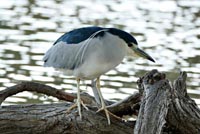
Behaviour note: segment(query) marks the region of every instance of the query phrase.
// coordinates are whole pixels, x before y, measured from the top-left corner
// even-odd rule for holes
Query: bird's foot
[[[82,102],[84,101],[81,101],[81,105],[87,110],[89,110],[87,106]]]
[[[112,112],[108,111],[106,107],[101,107],[101,108],[96,111],[99,112],[103,110],[105,113],[108,123],[109,126],[111,123],[109,114]]]
[[[66,114],[70,113],[70,111],[74,109],[76,106],[77,108],[77,103],[75,103],[69,107],[66,112],[68,113]]]
[[[79,107],[79,102],[78,101],[75,103],[67,109],[66,113],[69,114],[71,110],[72,110],[76,107],[78,107],[78,110],[81,121],[82,119],[81,109],[81,105],[87,110],[89,110],[85,104],[84,105],[83,101],[80,101],[80,105],[81,104]]]
[[[108,108],[104,107],[106,108],[102,107],[95,112],[101,112],[103,109],[104,111],[105,112],[108,123],[110,126],[111,121],[110,123],[110,115],[115,118],[119,120],[123,120],[121,119],[123,118],[119,117],[108,110],[106,109]]]

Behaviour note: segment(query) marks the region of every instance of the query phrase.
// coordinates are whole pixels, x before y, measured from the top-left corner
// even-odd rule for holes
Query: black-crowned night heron
[[[99,83],[101,75],[116,67],[117,65],[121,63],[125,56],[133,56],[138,55],[144,58],[154,62],[153,58],[143,51],[144,50],[139,49],[138,44],[135,38],[130,34],[126,32],[119,29],[113,28],[105,28],[99,27],[93,26],[95,27],[86,27],[73,30],[61,36],[46,53],[43,59],[44,61],[44,66],[49,67],[53,67],[62,71],[66,74],[75,76],[77,81],[77,86],[78,90],[77,95],[77,104],[80,117],[82,119],[81,110],[81,104],[83,104],[80,98],[80,90],[79,86],[80,80],[84,80],[87,79],[92,80],[97,79],[97,88],[101,103],[101,107],[100,110],[104,110],[108,120],[108,124],[110,124],[110,119],[109,114],[106,108],[103,97],[100,91],[100,85]]]

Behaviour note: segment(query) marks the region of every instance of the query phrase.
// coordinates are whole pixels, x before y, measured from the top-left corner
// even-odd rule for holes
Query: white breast
[[[123,40],[116,36],[108,33],[106,33],[103,37],[97,38],[92,39],[88,44],[87,48],[84,53],[83,60],[83,64],[79,67],[74,70],[73,69],[73,73],[76,77],[84,79],[92,79],[96,78],[112,69],[121,63],[121,62],[126,55],[127,53],[127,46]]]

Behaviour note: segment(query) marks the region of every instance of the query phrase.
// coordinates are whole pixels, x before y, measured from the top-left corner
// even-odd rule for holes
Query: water
[[[58,73],[49,68],[42,67],[43,63],[42,58],[44,54],[57,38],[67,31],[84,26],[96,25],[106,27],[116,27],[130,32],[138,41],[140,46],[156,60],[155,64],[141,58],[131,59],[125,59],[117,68],[110,71],[101,77],[102,90],[104,98],[116,100],[122,99],[131,94],[137,90],[136,82],[139,76],[141,76],[146,72],[153,69],[157,69],[166,73],[169,79],[174,80],[178,75],[180,70],[187,71],[188,75],[187,82],[188,91],[191,97],[200,105],[200,46],[199,42],[200,36],[200,0],[189,1],[185,0],[168,1],[144,0],[139,1],[135,0],[89,0],[85,1],[79,0],[30,0],[1,0],[0,9],[0,91],[10,86],[14,85],[20,81],[33,81],[43,83],[70,92],[76,92],[76,82],[73,78]],[[13,104],[30,103],[49,103],[59,101],[55,98],[28,92],[23,92],[11,97],[7,98],[3,105]],[[90,81],[86,81],[81,84],[81,89],[86,92],[92,94],[90,87],[84,86]]]

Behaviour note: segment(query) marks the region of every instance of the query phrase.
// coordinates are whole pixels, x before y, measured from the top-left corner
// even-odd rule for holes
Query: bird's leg
[[[80,79],[77,78],[77,91],[78,89],[77,96],[77,104],[79,112],[80,118],[81,116],[81,105],[87,110],[89,110],[83,102],[80,97]]]
[[[76,79],[77,81],[77,97],[75,105],[74,103],[69,109],[68,107],[67,113],[69,113],[69,111],[70,111],[76,107],[77,105],[79,114],[81,121],[82,119],[81,108],[81,104],[87,111],[88,109],[83,102],[80,97],[80,79]]]
[[[97,112],[101,111],[102,110],[106,111],[105,112],[108,123],[110,126],[110,118],[109,113],[110,113],[107,109],[103,98],[102,94],[100,90],[100,76],[99,78],[98,76],[96,85],[97,89],[100,99],[101,103],[101,107]]]
[[[92,80],[91,83],[91,85],[93,93],[94,96],[98,107],[101,106],[101,102],[98,91],[97,86],[97,81],[96,80]]]
[[[81,108],[81,104],[80,91],[80,79],[77,79],[77,105],[80,118],[82,120]]]

